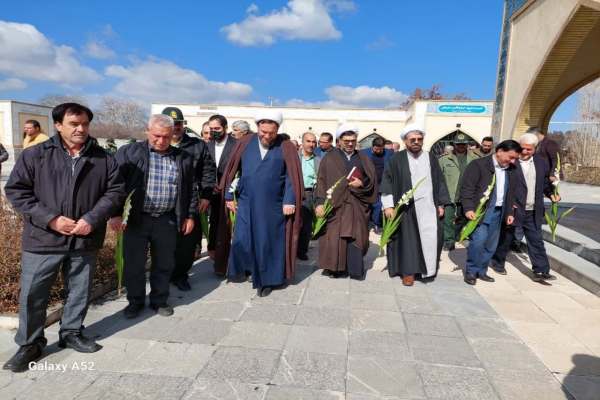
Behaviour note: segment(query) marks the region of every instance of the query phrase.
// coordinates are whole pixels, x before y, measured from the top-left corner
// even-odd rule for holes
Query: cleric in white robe
[[[404,214],[398,229],[387,247],[388,269],[390,277],[401,276],[404,284],[411,287],[416,275],[422,278],[431,278],[437,274],[442,246],[442,233],[444,206],[450,203],[449,195],[442,172],[434,155],[422,149],[425,132],[418,127],[408,125],[400,136],[405,144],[405,149],[394,154],[385,167],[380,190],[385,215],[389,218],[393,214],[395,206],[405,192],[411,189],[420,179],[425,178],[417,190],[413,199],[404,209]]]

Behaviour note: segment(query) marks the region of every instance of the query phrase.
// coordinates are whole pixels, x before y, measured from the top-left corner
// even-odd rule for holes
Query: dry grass
[[[600,168],[596,167],[580,167],[577,172],[574,167],[569,165],[564,167],[564,171],[565,175],[564,180],[570,182],[576,183],[593,185],[600,186]]]
[[[14,313],[18,311],[21,250],[22,218],[11,207],[4,196],[0,196],[0,313]],[[104,246],[99,252],[96,270],[94,277],[94,286],[110,283],[116,283],[116,275],[114,265],[114,258],[115,234],[109,233],[106,238]],[[49,306],[63,301],[65,297],[62,275],[61,273],[51,290]]]

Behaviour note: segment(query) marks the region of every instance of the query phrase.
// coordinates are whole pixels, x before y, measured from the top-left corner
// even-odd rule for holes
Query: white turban
[[[405,126],[401,134],[400,135],[401,140],[405,140],[406,136],[410,133],[413,132],[420,132],[423,136],[424,138],[425,134],[425,133],[424,129],[420,126],[415,124],[410,124]]]
[[[346,132],[353,132],[356,134],[360,133],[359,132],[358,128],[348,123],[343,123],[337,128],[336,135],[336,139],[339,139],[342,134]]]
[[[256,114],[255,121],[257,124],[261,121],[271,121],[275,122],[280,127],[283,120],[283,118],[282,114],[280,111],[267,108],[265,108]]]

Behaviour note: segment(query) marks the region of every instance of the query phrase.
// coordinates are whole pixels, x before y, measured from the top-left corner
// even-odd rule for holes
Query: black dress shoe
[[[486,274],[482,274],[484,275],[479,275],[478,278],[483,281],[488,282],[495,282],[495,279]]]
[[[557,278],[556,276],[549,273],[542,273],[541,276],[544,280],[556,280]]]
[[[496,272],[497,273],[501,275],[507,275],[507,269],[506,271],[505,267],[502,267],[494,265],[490,265],[490,268]]]
[[[29,369],[29,363],[37,360],[41,357],[42,353],[43,345],[37,343],[21,346],[17,352],[3,365],[3,369],[12,371],[13,373],[23,372]]]
[[[301,254],[297,255],[297,258],[303,261],[307,261],[309,259],[307,255],[305,254]]]
[[[267,286],[268,287],[259,288],[257,289],[257,293],[259,297],[266,297],[272,292],[272,288]]]
[[[187,278],[183,278],[173,281],[173,283],[180,291],[189,291],[191,290],[191,286]]]
[[[465,275],[464,280],[464,282],[470,285],[475,285],[476,283],[476,277],[472,275]]]
[[[125,318],[130,319],[136,318],[140,313],[144,307],[144,305],[140,304],[135,304],[131,303],[123,310]]]
[[[542,282],[544,281],[543,274],[539,272],[534,272],[533,275],[532,280],[535,282]]]
[[[71,348],[77,352],[86,353],[93,353],[98,351],[103,348],[92,339],[86,337],[79,333],[76,334],[70,334],[66,335],[59,340],[58,346],[62,348]]]
[[[168,304],[164,303],[166,304],[159,305],[155,305],[151,304],[150,307],[152,309],[162,316],[170,316],[174,314],[174,310],[173,307]]]

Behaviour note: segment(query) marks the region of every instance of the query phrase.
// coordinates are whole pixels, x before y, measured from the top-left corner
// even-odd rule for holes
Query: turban
[[[283,117],[281,112],[273,109],[265,108],[256,114],[255,121],[257,125],[262,121],[271,121],[275,122],[279,127],[283,121]]]
[[[352,132],[356,134],[358,134],[359,130],[354,126],[350,124],[346,123],[342,123],[337,129],[336,134],[336,139],[339,139],[343,133],[348,132]]]
[[[420,133],[424,136],[425,136],[425,132],[423,128],[418,125],[414,124],[410,124],[405,126],[401,134],[400,135],[401,140],[405,140],[406,136],[410,133],[415,131]]]

